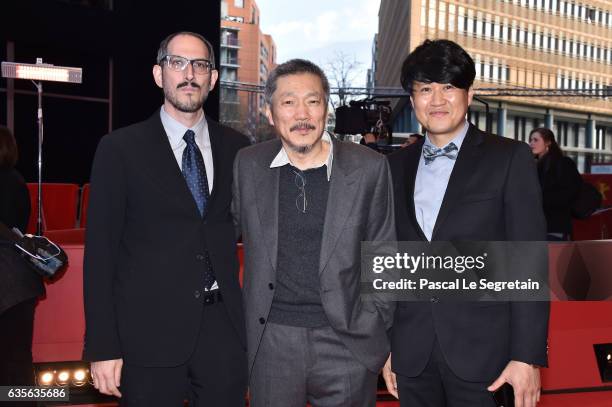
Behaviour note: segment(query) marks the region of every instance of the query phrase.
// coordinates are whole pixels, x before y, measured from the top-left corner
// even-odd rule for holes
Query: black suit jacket
[[[0,236],[0,313],[23,301],[43,295],[45,291],[41,277],[31,268],[27,265],[24,259],[20,256],[12,245],[12,236]],[[26,184],[23,178],[14,168],[0,171],[0,221],[9,229],[16,227],[23,233],[26,229],[30,213],[31,206],[29,194]]]
[[[239,269],[234,231],[230,210],[233,160],[238,150],[248,144],[244,136],[207,118],[213,156],[214,183],[205,218],[201,217],[173,154],[158,111],[148,120],[116,131],[104,137],[99,144],[93,164],[84,261],[84,285],[86,328],[84,359],[93,361],[123,358],[129,363],[145,366],[175,366],[185,362],[193,352],[200,327],[202,309],[204,254],[208,250],[229,317],[241,342],[245,344],[243,308],[238,277]]]
[[[572,159],[568,157],[554,157],[549,153],[538,161],[538,171],[540,182],[542,187],[544,211],[547,224],[547,231],[550,233],[571,233],[572,225],[571,207],[578,195],[582,184],[582,179]]]
[[[509,361],[514,360],[545,366],[549,303],[485,302],[445,303],[399,302],[396,309],[392,337],[392,364],[394,372],[411,377],[419,375],[425,367],[431,353],[434,337],[438,340],[447,362],[456,375],[467,381],[493,381]],[[545,241],[546,231],[540,188],[534,161],[530,150],[526,144],[485,133],[470,125],[451,175],[433,232],[432,241]],[[414,205],[414,185],[424,139],[388,156],[393,177],[398,241],[426,240],[416,220]]]

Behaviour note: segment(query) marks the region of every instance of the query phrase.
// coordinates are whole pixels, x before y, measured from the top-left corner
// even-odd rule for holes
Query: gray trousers
[[[337,336],[331,327],[315,328],[294,327],[267,323],[255,361],[250,382],[250,391],[251,407],[305,407],[308,401],[313,407],[374,407],[376,403],[377,375],[358,362]]]

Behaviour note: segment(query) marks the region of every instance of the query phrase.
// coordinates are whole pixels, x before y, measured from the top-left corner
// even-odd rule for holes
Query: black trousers
[[[486,388],[493,382],[468,382],[455,375],[446,362],[437,340],[436,340],[427,365],[422,373],[415,377],[408,377],[397,374],[397,380],[400,403],[400,407],[495,407],[493,396]]]
[[[244,407],[247,384],[247,362],[246,353],[231,322],[222,301],[204,307],[199,337],[193,353],[188,361],[180,366],[156,368],[136,366],[124,362],[122,373],[120,390],[122,394],[119,406],[140,407],[158,407],[184,406],[184,400],[189,399],[189,407]]]
[[[34,312],[37,299],[33,298],[15,305],[4,312],[0,315],[0,385],[34,385],[34,377],[32,361],[32,350],[33,326]]]
[[[12,386],[10,385],[30,386],[34,385],[34,373],[32,359],[32,352],[33,326],[34,314],[37,298],[31,298],[12,307],[0,314],[0,386]],[[0,406],[20,406],[24,407],[37,405],[33,402],[0,402]]]

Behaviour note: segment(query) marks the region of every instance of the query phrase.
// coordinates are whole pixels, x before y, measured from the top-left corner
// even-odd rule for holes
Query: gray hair
[[[169,35],[163,40],[161,42],[157,54],[157,58],[156,60],[158,65],[161,64],[162,60],[168,53],[168,46],[171,40],[177,36],[182,35],[186,35],[194,37],[200,39],[204,43],[207,48],[209,55],[209,59],[212,65],[213,70],[215,66],[215,56],[213,47],[211,43],[205,38],[201,35],[197,33],[188,31],[179,31],[181,32],[176,32]]]
[[[292,59],[277,66],[271,73],[266,82],[264,95],[266,103],[271,106],[272,102],[272,97],[277,87],[277,82],[280,77],[291,75],[307,73],[312,74],[320,78],[325,95],[325,99],[326,105],[329,101],[330,95],[330,89],[329,82],[325,74],[321,68],[310,61],[302,59]]]

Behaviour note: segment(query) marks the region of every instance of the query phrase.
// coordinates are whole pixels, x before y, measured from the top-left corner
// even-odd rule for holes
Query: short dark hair
[[[442,39],[436,40],[426,40],[411,52],[405,60],[402,67],[400,80],[403,88],[412,95],[414,81],[429,83],[434,82],[443,84],[448,83],[458,88],[468,90],[472,85],[476,74],[474,61],[470,56],[463,48],[453,41]]]
[[[564,154],[557,142],[553,131],[547,128],[543,127],[533,128],[529,134],[529,140],[534,133],[538,133],[544,141],[549,143],[548,146],[548,153],[552,158],[552,156],[556,157],[560,157]]]
[[[0,169],[9,169],[14,167],[17,161],[18,157],[18,151],[16,141],[13,135],[9,129],[4,126],[0,126]]]
[[[156,62],[159,66],[161,64],[163,59],[168,53],[168,46],[171,40],[177,36],[184,35],[191,36],[200,39],[204,43],[207,48],[209,55],[209,59],[212,65],[212,69],[216,68],[215,67],[215,56],[213,47],[211,43],[204,37],[200,34],[194,32],[186,31],[179,31],[171,34],[161,41],[157,54]]]
[[[312,62],[304,59],[292,59],[277,66],[270,74],[266,82],[264,96],[267,104],[271,106],[272,96],[276,90],[277,86],[277,82],[280,77],[291,75],[307,73],[312,74],[319,77],[325,94],[325,100],[326,104],[329,102],[330,90],[329,82],[325,74],[321,68]]]

